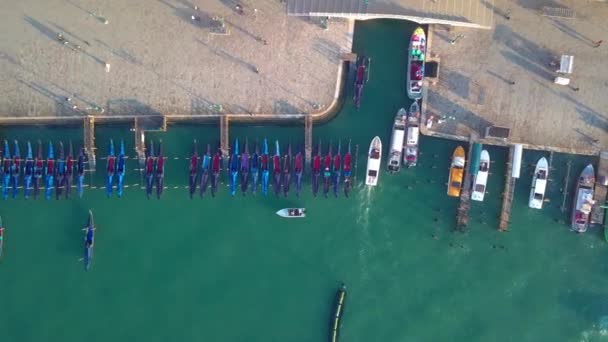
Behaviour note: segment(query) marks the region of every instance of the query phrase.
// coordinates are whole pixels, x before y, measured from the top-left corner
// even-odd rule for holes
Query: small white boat
[[[395,117],[392,133],[388,164],[387,165],[389,172],[399,172],[401,165],[401,158],[403,151],[403,145],[405,136],[406,122],[406,110],[402,107],[397,113]]]
[[[375,136],[370,144],[368,156],[366,175],[366,185],[372,186],[376,186],[378,181],[379,173],[381,163],[382,147],[381,139],[377,136]]]
[[[544,158],[539,159],[536,165],[533,177],[529,200],[529,207],[536,209],[541,209],[543,204],[545,191],[548,177],[548,164],[547,159],[543,157]]]
[[[403,147],[405,151],[403,159],[404,164],[409,168],[417,165],[418,155],[419,124],[420,120],[420,108],[417,101],[414,101],[411,105],[407,114],[407,130],[406,143]]]
[[[482,150],[480,155],[480,159],[479,168],[476,176],[472,194],[471,195],[471,199],[477,201],[483,201],[486,190],[487,181],[489,173],[490,159],[489,154],[487,150]]]
[[[282,217],[287,218],[302,218],[306,217],[306,209],[304,208],[285,208],[276,212],[276,214]]]

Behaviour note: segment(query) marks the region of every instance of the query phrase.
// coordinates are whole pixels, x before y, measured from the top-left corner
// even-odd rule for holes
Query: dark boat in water
[[[251,167],[252,189],[252,193],[256,194],[257,190],[257,186],[259,177],[260,159],[260,155],[259,146],[256,140],[255,150],[251,160]]]
[[[229,184],[231,197],[236,194],[236,190],[238,178],[238,173],[239,169],[238,165],[239,161],[239,147],[238,138],[236,138],[234,143],[233,152],[230,158],[229,165],[230,177]]]
[[[17,139],[14,142],[14,148],[13,163],[11,172],[12,186],[13,191],[12,192],[12,198],[16,198],[18,194],[19,185],[21,169],[21,161],[20,150],[19,145]]]
[[[241,163],[240,167],[241,179],[241,190],[245,195],[248,189],[249,179],[250,158],[248,146],[248,141],[246,138],[243,155],[242,153],[241,158]]]
[[[287,196],[290,189],[292,167],[292,157],[291,144],[288,144],[288,151],[284,158],[283,165],[283,169],[282,184],[281,184],[285,198]]]
[[[27,151],[24,169],[24,196],[27,200],[29,198],[32,187],[32,182],[34,174],[34,164],[32,148],[31,144],[28,140],[27,145]]]
[[[571,219],[572,221],[572,230],[581,233],[585,232],[587,229],[589,224],[590,214],[595,203],[594,198],[595,172],[592,164],[588,164],[581,173],[577,182],[573,204]]]
[[[282,178],[281,171],[281,166],[280,159],[281,159],[280,155],[279,144],[278,140],[275,140],[275,154],[273,157],[273,170],[274,184],[275,194],[278,196],[280,192],[281,178]]]
[[[125,153],[124,142],[125,141],[121,140],[119,154],[118,158],[116,171],[117,181],[117,196],[120,197],[122,196],[124,187],[124,180],[126,172],[126,166]]]
[[[74,161],[73,146],[71,140],[69,143],[68,155],[66,161],[66,168],[65,195],[66,199],[68,199],[70,195],[72,188],[73,179],[74,173]]]
[[[344,157],[343,160],[343,165],[344,187],[344,193],[347,198],[348,196],[350,191],[351,185],[351,177],[352,173],[351,168],[351,142],[349,141],[347,152]]]
[[[198,169],[198,160],[197,143],[194,139],[192,149],[192,154],[190,159],[189,172],[189,194],[191,199],[192,199],[197,187]]]
[[[335,299],[334,307],[330,321],[330,331],[329,342],[337,342],[339,338],[339,332],[341,320],[343,314],[346,297],[346,287],[343,283],[342,285],[337,291]]]
[[[42,148],[42,144],[39,139],[37,146],[37,152],[36,157],[34,161],[34,175],[33,179],[34,197],[36,199],[39,193],[40,187],[42,183],[42,178],[44,170],[44,162]]]
[[[156,173],[156,191],[157,199],[160,199],[164,189],[164,163],[165,159],[163,155],[162,148],[162,141],[159,141],[158,154],[156,158],[156,165],[155,169]]]
[[[317,147],[317,153],[312,162],[312,188],[313,196],[317,197],[316,196],[318,192],[319,188],[319,183],[321,172],[321,141],[319,141],[319,143]]]
[[[208,187],[208,183],[210,174],[211,162],[211,157],[210,146],[208,143],[207,148],[207,150],[205,154],[202,158],[202,162],[201,166],[202,170],[201,176],[200,193],[201,198],[205,196],[203,195],[205,194]]]
[[[94,239],[94,231],[95,229],[93,219],[93,215],[91,210],[89,210],[89,215],[87,224],[85,228],[84,227],[85,232],[84,243],[84,256],[83,258],[85,271],[89,271],[91,266],[91,262],[93,257]]]
[[[338,197],[340,181],[341,173],[342,160],[341,159],[341,142],[339,142],[338,146],[337,153],[334,157],[333,166],[333,174],[332,176],[333,190],[335,197]]]
[[[106,193],[109,198],[113,194],[113,181],[116,169],[116,160],[113,141],[111,138],[109,148],[109,153],[107,159],[107,165],[106,188]]]
[[[261,176],[262,186],[262,193],[265,197],[267,195],[269,186],[269,152],[268,145],[266,137],[263,141],[263,148],[261,157],[260,168],[262,172]]]
[[[363,96],[363,89],[365,84],[369,78],[369,73],[370,59],[364,56],[358,56],[356,64],[356,73],[354,87],[354,93],[353,100],[356,108],[359,109],[362,96]]]
[[[9,194],[9,190],[11,181],[12,165],[11,155],[8,141],[4,139],[4,145],[2,163],[2,172],[3,190],[2,188],[3,194],[3,198],[8,199]]]
[[[146,185],[146,194],[149,199],[153,190],[155,171],[155,161],[154,146],[152,140],[149,146],[148,153],[145,165]]]
[[[85,159],[84,148],[81,148],[79,154],[76,168],[77,176],[77,192],[80,199],[83,195],[84,185],[85,163]]]
[[[327,198],[329,192],[331,180],[331,176],[332,156],[332,147],[331,140],[328,147],[328,152],[324,159],[323,164],[323,171],[324,185],[323,192],[325,197]]]
[[[66,169],[65,158],[65,154],[64,147],[62,142],[60,142],[59,151],[59,158],[57,159],[56,166],[55,174],[56,180],[56,199],[59,199],[62,194],[62,191],[65,184],[65,173]]]
[[[53,147],[52,142],[49,142],[47,157],[46,163],[44,169],[45,183],[45,199],[50,200],[52,196],[53,187],[54,183],[54,172],[55,168],[54,151]]]
[[[298,152],[295,157],[294,168],[295,181],[296,191],[296,197],[299,197],[301,191],[302,179],[304,167],[303,156],[301,151],[298,151]]]
[[[212,196],[215,196],[216,193],[218,188],[220,176],[222,160],[222,156],[221,151],[218,146],[218,148],[212,160],[212,184],[211,188]]]

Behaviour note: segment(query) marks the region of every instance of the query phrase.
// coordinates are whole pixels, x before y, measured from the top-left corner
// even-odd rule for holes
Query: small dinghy
[[[306,213],[305,215],[306,209],[304,208],[285,208],[276,212],[276,214],[282,217],[289,218],[302,218],[306,217]]]

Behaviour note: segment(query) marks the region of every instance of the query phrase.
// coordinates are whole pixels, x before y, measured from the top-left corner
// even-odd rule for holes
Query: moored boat
[[[238,139],[236,137],[231,157],[229,162],[230,182],[229,187],[230,185],[230,192],[231,196],[235,196],[236,192],[238,173],[239,167],[238,168],[239,156],[239,146]]]
[[[422,97],[425,68],[426,40],[426,36],[422,27],[417,27],[414,31],[411,37],[408,54],[407,73],[407,93],[409,98],[414,100],[419,99]]]
[[[197,187],[198,167],[198,160],[197,143],[195,139],[193,142],[189,168],[189,194],[191,199],[192,199]]]
[[[38,140],[36,157],[34,161],[34,175],[33,179],[34,197],[36,199],[39,193],[39,190],[42,183],[42,178],[44,170],[44,162],[42,148],[42,144],[40,140]]]
[[[303,156],[301,151],[298,151],[298,152],[295,157],[294,168],[295,181],[296,191],[296,197],[299,197],[301,189],[303,172],[304,166]]]
[[[488,176],[489,175],[490,159],[489,152],[486,150],[482,150],[480,155],[478,171],[475,177],[473,188],[471,195],[471,199],[477,201],[483,201],[485,195]]]
[[[17,139],[14,142],[14,149],[15,147],[13,158],[13,163],[11,172],[12,184],[12,198],[16,198],[18,194],[19,185],[21,169],[21,158],[19,146]]]
[[[72,188],[73,179],[74,173],[74,159],[73,146],[71,140],[69,143],[68,155],[66,159],[65,185],[65,195],[66,199],[68,199],[70,195]]]
[[[288,147],[288,153],[284,156],[282,173],[283,173],[281,184],[282,190],[285,197],[287,197],[288,193],[290,189],[291,180],[292,164],[292,156],[291,145],[289,142]]]
[[[382,151],[382,144],[380,138],[377,136],[373,138],[368,151],[368,156],[366,174],[366,185],[372,186],[376,186],[378,181],[381,161]]]
[[[207,150],[205,154],[202,158],[202,166],[200,190],[200,197],[204,197],[208,187],[208,183],[210,175],[211,161],[211,149],[210,144],[207,144]]]
[[[252,192],[254,195],[257,191],[257,187],[259,178],[260,160],[260,154],[259,145],[257,141],[256,139],[256,141],[254,153],[251,159],[251,168],[252,188]]]
[[[125,141],[121,140],[119,153],[116,170],[117,182],[117,196],[120,197],[122,196],[124,187],[124,180],[126,172],[126,166],[124,142]]]
[[[212,159],[212,167],[211,165],[212,173],[212,182],[211,189],[212,197],[214,197],[217,191],[219,183],[221,169],[222,161],[222,155],[221,150],[218,145],[218,148]]]
[[[24,195],[27,200],[30,196],[30,192],[32,187],[32,182],[34,174],[34,164],[32,148],[31,144],[28,140],[27,145],[27,151],[24,169]]]
[[[316,196],[318,192],[319,188],[319,182],[321,171],[321,141],[319,141],[319,143],[317,147],[317,153],[312,162],[312,188],[313,196],[317,197]]]
[[[363,96],[363,89],[365,84],[368,80],[370,61],[370,59],[365,56],[358,56],[356,64],[356,71],[354,87],[354,93],[353,100],[356,108],[359,109],[362,96]]]
[[[405,136],[406,124],[406,112],[404,108],[398,110],[393,123],[390,148],[388,159],[387,167],[389,172],[393,173],[399,171],[401,166],[401,160],[403,152],[403,148]]]
[[[155,160],[154,145],[152,141],[150,141],[149,147],[147,152],[147,156],[145,164],[146,188],[146,194],[149,199],[153,190],[155,170]]]
[[[323,176],[324,182],[323,193],[326,198],[327,198],[329,192],[331,180],[331,176],[332,156],[332,143],[331,140],[328,146],[328,151],[323,161]]]
[[[541,209],[544,201],[544,197],[548,178],[548,163],[546,158],[542,156],[538,161],[536,165],[534,173],[530,192],[529,203],[529,207],[536,209]]]
[[[4,145],[2,163],[2,171],[3,185],[2,183],[3,199],[7,199],[9,195],[9,190],[11,181],[12,163],[10,150],[8,141],[4,139]]]
[[[304,218],[306,215],[306,209],[304,208],[285,208],[276,212],[276,214],[282,217],[287,218]]]
[[[339,190],[341,173],[342,160],[341,159],[341,141],[339,141],[337,152],[337,153],[333,158],[332,180],[334,196],[337,198],[339,194]]]
[[[454,197],[459,197],[461,191],[464,174],[465,158],[465,152],[463,146],[458,146],[453,153],[449,174],[448,186],[447,195]]]
[[[53,147],[52,142],[49,142],[47,157],[46,163],[44,168],[45,182],[45,199],[50,200],[52,196],[52,192],[54,183],[54,172],[55,168],[54,151]]]
[[[244,147],[244,151],[241,156],[240,160],[241,186],[241,190],[244,196],[247,193],[249,181],[250,159],[248,144],[248,140],[247,138]]]
[[[592,209],[595,202],[593,198],[594,194],[595,174],[593,166],[589,163],[581,173],[577,182],[571,218],[572,222],[572,229],[579,233],[585,232],[588,228],[590,215]]]
[[[84,148],[81,147],[78,158],[76,167],[77,177],[77,192],[80,199],[83,195],[84,185],[85,163],[85,159]]]
[[[107,173],[106,180],[106,193],[109,198],[113,194],[113,180],[115,173],[116,164],[116,160],[113,141],[114,140],[110,139],[109,152],[107,159],[107,165],[106,169]]]
[[[4,233],[4,229],[5,229],[2,223],[2,220],[0,216],[0,259],[2,258],[3,254]]]
[[[163,156],[162,143],[162,139],[159,143],[158,152],[156,159],[156,191],[157,199],[160,199],[164,189],[164,165],[165,157]]]
[[[65,184],[65,174],[66,168],[64,147],[62,142],[60,142],[59,147],[59,156],[56,162],[55,179],[56,177],[56,199],[59,199],[62,194],[63,188]]]
[[[335,299],[334,307],[331,318],[330,331],[330,335],[329,342],[337,342],[339,337],[339,332],[341,320],[343,314],[347,291],[346,293],[346,287],[343,283],[342,285],[337,291]]]
[[[275,154],[272,161],[273,165],[273,171],[274,183],[275,195],[279,195],[280,194],[281,180],[281,165],[280,161],[281,161],[279,146],[279,141],[275,139]]]
[[[93,257],[94,239],[94,231],[95,229],[93,219],[93,215],[91,210],[89,210],[89,215],[86,227],[84,228],[85,232],[84,243],[84,256],[83,258],[85,271],[89,271],[91,266],[91,262]]]
[[[267,195],[269,186],[269,152],[267,140],[266,138],[263,140],[262,153],[260,160],[261,177],[262,187],[262,193],[265,197]]]
[[[407,116],[407,135],[405,140],[404,153],[404,162],[407,168],[417,166],[418,156],[419,124],[420,122],[420,108],[418,102],[414,101],[411,105],[408,111]]]
[[[350,191],[351,183],[351,177],[352,173],[351,168],[351,141],[349,140],[348,148],[343,160],[343,164],[344,186],[344,193],[347,198],[348,196]]]

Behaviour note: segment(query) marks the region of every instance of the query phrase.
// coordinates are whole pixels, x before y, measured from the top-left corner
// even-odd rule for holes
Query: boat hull
[[[461,191],[464,174],[465,158],[465,152],[463,146],[458,146],[455,150],[453,154],[452,161],[449,174],[447,195],[453,197],[459,197]]]
[[[422,27],[417,27],[411,37],[408,53],[407,72],[407,94],[410,99],[414,100],[422,98],[423,92],[423,87],[426,47],[426,36]]]
[[[483,201],[485,196],[487,181],[489,174],[490,158],[489,154],[487,150],[482,150],[481,152],[479,168],[476,176],[471,195],[471,199],[477,201]]]
[[[369,148],[368,153],[368,157],[366,173],[366,185],[371,186],[376,186],[378,182],[381,162],[382,154],[382,144],[380,139],[377,135],[372,141]]]
[[[543,157],[537,162],[534,173],[531,187],[530,192],[529,203],[529,207],[533,209],[541,209],[544,201],[544,197],[548,178],[548,164],[547,159]]]
[[[286,218],[305,218],[306,216],[306,209],[304,208],[285,208],[276,212],[277,215]]]
[[[401,162],[403,151],[403,147],[405,138],[406,122],[406,112],[404,108],[401,108],[397,113],[394,120],[393,125],[390,145],[390,149],[388,157],[387,168],[389,172],[394,173],[399,171],[401,167]]]
[[[581,173],[577,183],[573,205],[571,218],[572,222],[571,226],[573,230],[579,233],[583,233],[587,230],[589,223],[591,209],[595,203],[593,199],[594,194],[595,174],[593,166],[590,163]]]

